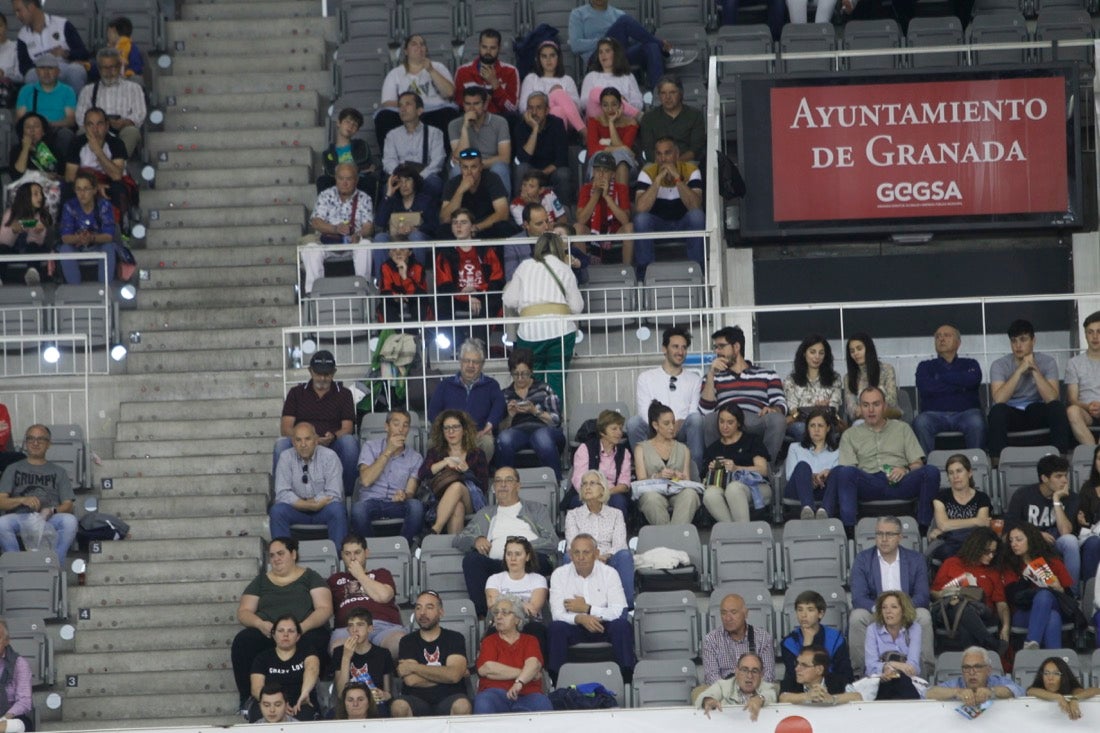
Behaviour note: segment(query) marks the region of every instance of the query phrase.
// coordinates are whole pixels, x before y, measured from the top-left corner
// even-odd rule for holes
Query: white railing
[[[60,361],[50,366],[39,357],[49,344],[74,353],[88,352],[87,336],[81,333],[62,337],[51,336],[10,338],[0,336],[0,349],[21,348],[30,345],[35,360],[52,370],[19,374],[3,374],[4,377],[50,376],[73,378],[64,380],[48,380],[30,387],[24,386],[12,387],[0,382],[0,402],[7,407],[12,420],[13,440],[18,443],[21,430],[30,424],[41,423],[50,425],[65,424],[81,425],[85,436],[89,435],[90,424],[89,405],[89,382],[92,371],[90,359]]]

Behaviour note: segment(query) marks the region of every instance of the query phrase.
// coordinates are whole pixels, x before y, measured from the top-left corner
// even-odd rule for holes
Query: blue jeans
[[[784,0],[766,0],[767,10],[767,23],[772,34],[774,40],[779,41],[787,10]],[[721,7],[721,25],[735,25],[736,21],[740,0],[718,0]]]
[[[636,662],[633,629],[625,611],[621,617],[612,621],[601,620],[605,632],[599,633],[590,632],[582,626],[561,621],[553,621],[550,626],[548,636],[548,651],[546,668],[555,679],[562,665],[566,660],[569,646],[579,643],[607,642],[611,644],[614,659],[622,669],[625,676],[634,670]]]
[[[515,459],[518,452],[527,448],[533,449],[541,464],[552,468],[559,483],[562,477],[561,464],[561,453],[565,445],[565,437],[560,428],[548,426],[530,428],[522,426],[505,429],[497,436],[496,461],[499,466],[515,467]]]
[[[1058,537],[1054,543],[1057,550],[1061,555],[1064,564],[1071,578],[1075,586],[1081,578],[1082,550],[1077,536],[1072,534],[1066,534]],[[1095,545],[1091,549],[1095,553]],[[1092,571],[1095,572],[1095,564]]]
[[[966,448],[984,448],[986,441],[986,423],[982,411],[977,407],[960,412],[945,412],[923,411],[914,418],[912,427],[922,448],[927,456],[935,447],[935,437],[937,433],[956,431],[963,433]]]
[[[337,453],[342,465],[342,478],[346,496],[351,496],[358,478],[358,460],[361,447],[357,438],[352,434],[337,437],[329,447]],[[272,474],[275,474],[279,457],[283,451],[293,448],[291,438],[287,437],[280,437],[275,444],[272,461]]]
[[[1012,614],[1012,625],[1017,627],[1026,625],[1027,629],[1026,641],[1038,641],[1042,649],[1056,649],[1061,647],[1062,632],[1061,628],[1063,623],[1057,600],[1052,592],[1048,590],[1041,589],[1035,594],[1031,610],[1015,610]]]
[[[858,517],[858,502],[893,499],[917,499],[916,519],[921,527],[927,527],[932,521],[932,502],[939,489],[939,469],[933,466],[926,466],[910,471],[897,484],[891,485],[884,472],[868,473],[854,466],[838,466],[832,469],[826,482],[823,506],[831,517],[838,516],[846,527],[854,527]]]
[[[1081,575],[1078,580],[1083,583],[1095,576],[1100,565],[1100,537],[1093,536],[1088,538],[1080,547]]]
[[[79,249],[69,244],[59,244],[58,251],[62,253],[89,253],[102,252],[106,254],[106,269],[101,261],[97,267],[97,281],[105,283],[113,280],[116,267],[116,246],[113,241],[104,244],[94,245]],[[67,284],[78,284],[82,282],[80,270],[80,260],[62,260],[60,264],[64,279]]]
[[[705,228],[705,214],[702,208],[687,211],[683,218],[676,220],[670,220],[659,217],[649,212],[639,212],[635,214],[634,221],[635,232],[639,234],[650,232],[668,232],[702,230]],[[646,267],[655,260],[655,248],[653,240],[640,238],[635,241],[634,257],[637,279],[640,281],[644,280]],[[704,240],[700,236],[686,239],[686,257],[704,267]]]
[[[696,466],[700,476],[705,476],[706,472],[703,462],[703,457],[705,450],[704,416],[699,413],[692,413],[686,417],[677,434],[676,439],[686,444],[691,457]],[[631,417],[626,421],[625,430],[630,445],[632,449],[640,443],[649,438],[650,428],[645,417],[636,415]]]
[[[76,536],[78,526],[78,522],[75,516],[69,513],[55,513],[47,521],[57,533],[55,551],[59,559],[63,561]],[[17,535],[22,534],[23,522],[29,517],[31,513],[10,513],[0,516],[0,548],[5,552],[16,552],[20,551]]]
[[[612,24],[605,35],[618,41],[626,51],[627,58],[631,64],[645,67],[648,86],[655,87],[658,79],[664,74],[665,68],[662,42],[630,15],[622,15]]]
[[[290,524],[326,524],[329,537],[339,549],[347,533],[348,523],[347,515],[343,501],[334,501],[315,512],[304,512],[287,503],[276,503],[272,505],[270,512],[270,529],[272,537],[290,537]]]
[[[506,691],[498,688],[490,688],[477,693],[473,702],[473,714],[488,714],[530,712],[547,712],[552,711],[553,707],[548,697],[542,693],[533,693],[525,695],[520,695],[515,701],[508,699]]]
[[[809,464],[803,461],[797,464],[787,482],[784,495],[787,498],[797,498],[802,507],[815,508],[818,500],[822,498],[825,489],[814,490],[813,481],[813,471]]]
[[[401,534],[411,545],[415,537],[422,531],[425,508],[421,501],[410,498],[400,502],[375,499],[360,500],[351,507],[351,525],[354,531],[364,537],[373,537],[372,520],[403,518]]]

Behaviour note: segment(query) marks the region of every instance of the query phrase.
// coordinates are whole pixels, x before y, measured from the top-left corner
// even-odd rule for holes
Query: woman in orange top
[[[983,591],[982,606],[967,602],[959,621],[957,635],[952,645],[964,648],[975,645],[1000,652],[1007,650],[1010,628],[1010,616],[1000,572],[993,564],[1001,546],[1000,538],[989,527],[979,527],[971,531],[957,553],[944,561],[933,581],[930,594],[932,599],[944,605],[949,620],[954,621],[958,600],[953,606],[950,596],[959,587],[978,587]],[[999,635],[990,634],[988,627],[999,622]],[[942,627],[942,616],[933,611],[933,621]]]

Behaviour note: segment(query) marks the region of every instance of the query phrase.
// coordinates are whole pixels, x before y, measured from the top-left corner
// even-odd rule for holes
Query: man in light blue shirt
[[[422,456],[406,444],[411,425],[410,415],[406,410],[398,408],[390,411],[385,422],[386,437],[365,441],[361,450],[358,467],[361,486],[350,512],[353,530],[364,537],[373,537],[372,521],[385,518],[403,518],[401,533],[411,545],[423,527],[424,504],[415,498],[417,486],[417,475],[423,461]]]
[[[1025,696],[1025,691],[1008,676],[1000,674],[993,674],[987,651],[980,647],[970,647],[964,651],[961,663],[962,674],[928,689],[926,693],[926,699],[945,701],[957,700],[965,705],[977,707],[988,701],[995,699],[1007,699]]]
[[[587,4],[576,7],[570,12],[569,27],[569,46],[575,52],[583,55],[586,65],[599,40],[606,37],[614,38],[624,47],[631,65],[641,65],[645,67],[649,85],[653,86],[664,73],[666,67],[676,68],[690,64],[698,55],[697,50],[673,48],[671,44],[656,37],[635,19],[620,9],[609,5],[609,0],[588,0]]]

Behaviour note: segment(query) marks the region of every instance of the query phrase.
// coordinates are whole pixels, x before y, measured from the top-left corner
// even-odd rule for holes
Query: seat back
[[[14,651],[27,661],[31,671],[31,686],[53,685],[55,677],[53,646],[42,618],[31,616],[8,616],[5,620],[8,629],[10,644]]]
[[[744,600],[747,612],[747,624],[763,628],[771,634],[773,641],[779,638],[774,608],[769,589],[760,583],[733,583],[719,586],[714,589],[709,597],[707,617],[707,632],[721,628],[721,602],[728,594],[737,594]]]
[[[961,676],[961,669],[963,652],[957,651],[941,652],[936,659],[933,683],[938,686],[953,678]],[[1004,674],[1003,666],[1000,657],[994,653],[985,655],[990,659],[993,673]]]
[[[635,599],[633,626],[635,638],[635,648],[639,658],[679,659],[687,652],[692,658],[697,655],[701,638],[699,613],[694,593],[690,591],[675,591],[641,592]]]
[[[775,586],[777,580],[774,539],[770,525],[764,521],[746,522],[720,522],[712,527],[709,541],[711,582],[716,586],[728,583],[763,580],[768,586]]]
[[[784,578],[790,583],[816,579],[833,580],[847,577],[848,566],[847,557],[847,540],[843,525],[838,519],[789,521],[784,527],[782,545]]]
[[[588,266],[588,282],[579,288],[585,302],[585,313],[629,313],[635,310],[637,284],[634,269],[630,266],[606,264]]]
[[[402,18],[401,27],[401,42],[411,34],[417,34],[423,36],[428,45],[428,54],[430,58],[446,64],[453,72],[455,67],[455,44],[465,39],[460,36],[461,16],[458,3],[453,0],[439,0],[435,2],[402,3],[398,8]]]
[[[907,47],[912,48],[923,48],[943,46],[959,46],[959,51],[949,51],[911,54],[908,59],[912,68],[953,67],[963,66],[965,58],[961,47],[963,42],[963,28],[959,18],[952,16],[941,17],[920,17],[911,19],[906,33]]]
[[[49,426],[51,436],[50,447],[47,452],[47,459],[65,468],[67,474],[74,489],[81,489],[88,485],[88,453],[83,428],[78,424],[57,424]]]
[[[643,300],[642,309],[660,311],[680,309],[698,309],[705,305],[704,273],[701,266],[692,260],[671,262],[653,262],[647,268],[642,293]]]
[[[566,423],[566,436],[570,446],[575,448],[579,443],[576,439],[577,432],[587,420],[596,420],[603,410],[612,410],[617,412],[625,418],[630,418],[631,412],[626,402],[617,402],[585,402],[570,404],[568,408]]]
[[[607,689],[615,694],[621,707],[626,705],[625,687],[621,671],[616,661],[606,661],[604,662],[568,662],[562,665],[559,671],[556,689],[562,689],[572,686],[595,682],[600,683]]]
[[[1071,486],[1080,487],[1089,478],[1093,462],[1093,457],[1097,449],[1097,445],[1077,445],[1073,452],[1071,462]]]
[[[36,550],[7,552],[0,556],[0,612],[3,616],[24,615],[46,618],[68,618],[66,578],[54,551]]]
[[[971,463],[972,475],[976,489],[986,492],[993,500],[997,498],[997,489],[996,472],[992,469],[990,459],[983,449],[967,449],[954,450],[933,450],[926,458],[928,465],[932,465],[940,469],[940,488],[949,488],[949,481],[946,471],[946,465],[949,458],[954,455],[959,454],[965,455]]]
[[[999,12],[975,17],[967,28],[967,41],[972,44],[1003,43],[1025,42],[1029,40],[1028,28],[1024,17],[1018,13]],[[1004,49],[994,50],[973,51],[971,57],[972,65],[1026,64],[1028,60],[1028,49]]]
[[[58,335],[86,334],[91,348],[107,346],[110,333],[110,308],[107,291],[104,285],[99,283],[60,284],[55,291],[53,308],[54,312],[55,329]]]
[[[548,467],[537,467],[535,468],[519,468],[515,469],[519,474],[521,487],[520,492],[520,499],[533,501],[543,504],[549,509],[551,518],[558,516],[559,500],[559,489],[556,477],[552,469]]]
[[[691,704],[691,693],[697,682],[696,664],[690,659],[682,656],[678,658],[658,659],[641,659],[635,666],[631,683],[631,706],[636,708],[649,707],[665,707],[682,706]]]
[[[843,32],[842,49],[849,50],[899,49],[902,45],[902,35],[898,23],[892,18],[869,20],[852,20],[845,24]],[[894,69],[899,67],[902,57],[894,54],[850,57],[845,60],[845,65],[848,70]]]
[[[370,556],[370,566],[385,568],[393,576],[395,587],[395,596],[394,601],[399,605],[404,605],[412,602],[413,580],[412,556],[406,539],[401,535],[389,537],[374,537],[366,539]]]
[[[418,554],[419,582],[420,593],[431,589],[444,598],[460,598],[469,597],[462,568],[462,560],[464,553],[451,546],[453,538],[449,535],[428,535],[423,538]]]
[[[1031,686],[1037,673],[1046,659],[1053,657],[1061,658],[1070,668],[1078,679],[1082,679],[1082,672],[1079,655],[1074,649],[1063,648],[1059,649],[1022,649],[1017,652],[1014,661],[1012,675],[1014,680],[1025,689]]]
[[[44,291],[40,286],[26,287],[7,285],[0,289],[0,335],[11,338],[37,336],[47,332],[47,314],[44,303]],[[0,120],[0,129],[6,125],[10,127],[11,121]]]
[[[466,654],[468,666],[473,667],[476,661],[481,638],[480,632],[481,628],[473,602],[468,598],[448,598],[443,602],[444,608],[444,615],[440,622],[442,627],[459,632],[463,637],[466,643]]]
[[[1079,5],[1074,9],[1066,8],[1044,9],[1037,20],[1035,30],[1035,41],[1090,40],[1095,36],[1090,14]],[[1052,48],[1039,49],[1039,59],[1044,62],[1069,60],[1078,61],[1087,66],[1093,64],[1093,50],[1091,44],[1084,46],[1064,46],[1057,44]]]
[[[820,72],[834,71],[834,58],[828,57],[801,59],[787,58],[788,53],[817,52],[825,52],[834,51],[837,46],[835,30],[831,23],[789,23],[783,27],[780,40],[780,70],[785,73]]]
[[[1060,455],[1060,451],[1052,445],[1042,446],[1010,446],[1003,449],[1000,458],[998,469],[1001,491],[1001,505],[1004,510],[1008,509],[1012,496],[1019,488],[1038,483],[1036,468],[1038,461],[1046,455]]]
[[[366,278],[356,277],[324,277],[317,280],[307,300],[308,305],[307,318],[310,325],[327,326],[364,324],[370,322],[369,297],[369,283]]]
[[[692,568],[677,568],[670,570],[656,570],[640,569],[636,572],[639,582],[639,587],[644,590],[647,581],[657,577],[680,576],[683,585],[679,587],[699,589],[703,583],[704,561],[698,531],[694,525],[648,525],[641,528],[635,553],[639,554],[655,548],[665,548],[683,551],[687,554],[693,566]]]
[[[141,50],[149,52],[164,48],[164,14],[157,0],[99,0],[99,9],[104,19],[102,33],[105,34],[107,21],[119,16],[126,16],[133,25],[132,39]]]
[[[329,539],[300,540],[298,555],[300,564],[313,569],[323,578],[327,578],[339,570],[339,553],[333,541]]]

